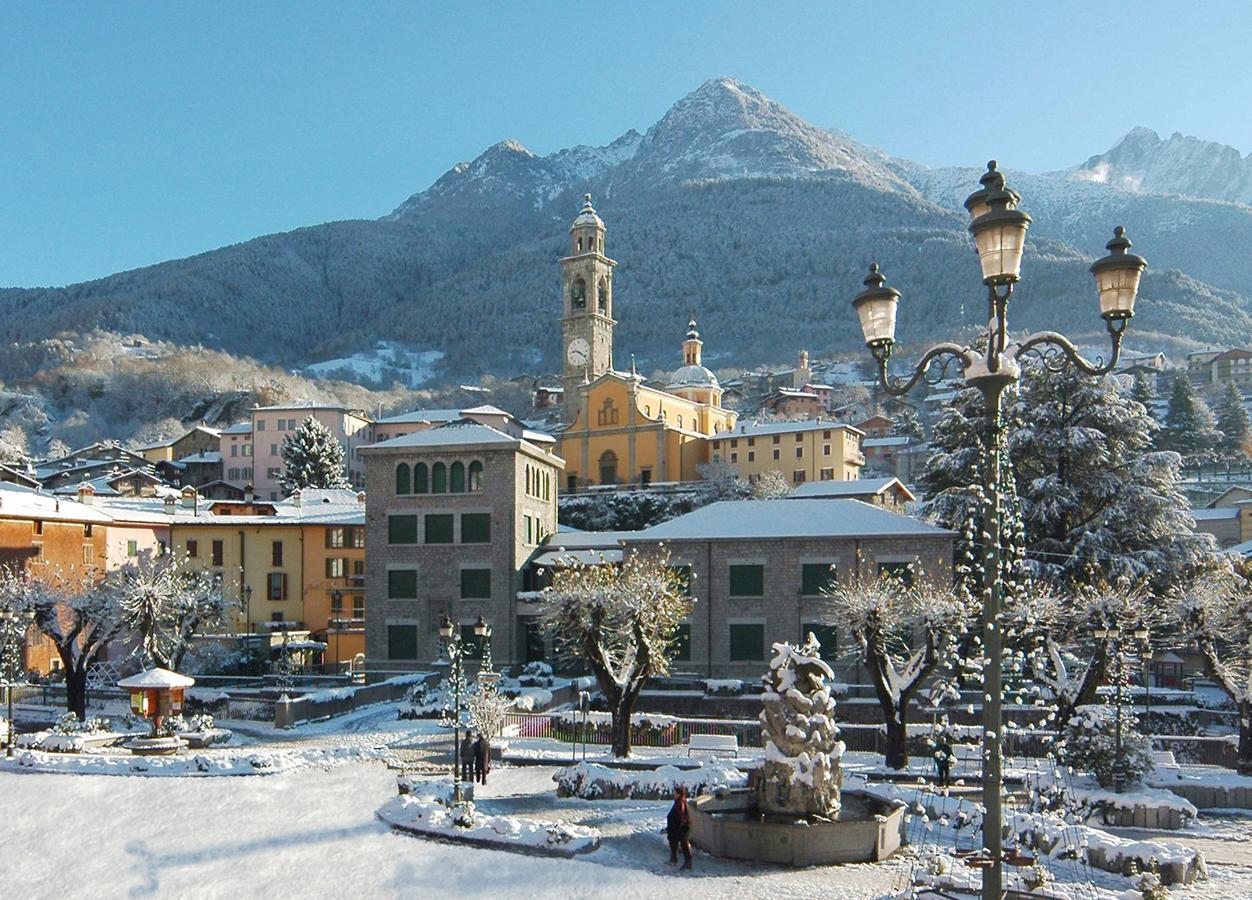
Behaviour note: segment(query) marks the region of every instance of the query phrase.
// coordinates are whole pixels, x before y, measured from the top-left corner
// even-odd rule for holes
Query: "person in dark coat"
[[[480,731],[474,746],[474,773],[476,782],[485,785],[490,766],[491,749],[490,744],[485,735]]]
[[[673,792],[674,802],[667,816],[666,832],[671,854],[669,865],[676,865],[679,849],[684,854],[683,870],[692,869],[692,848],[689,838],[691,826],[687,802],[687,788],[677,785]]]
[[[461,780],[465,782],[474,782],[475,745],[472,733],[467,730],[462,740],[459,750],[459,758],[461,769]]]

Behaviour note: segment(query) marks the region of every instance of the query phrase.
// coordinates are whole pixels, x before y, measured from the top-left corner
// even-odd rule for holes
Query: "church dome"
[[[673,373],[667,387],[669,391],[688,388],[718,387],[719,383],[714,373],[705,367],[699,364],[682,366]]]
[[[583,226],[593,226],[604,229],[604,221],[599,217],[591,203],[591,196],[589,193],[584,195],[584,204],[579,214],[572,224],[571,228],[575,228]]]

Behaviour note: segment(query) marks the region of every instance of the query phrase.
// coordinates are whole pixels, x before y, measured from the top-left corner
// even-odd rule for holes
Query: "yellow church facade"
[[[616,263],[604,255],[604,224],[592,206],[590,194],[570,229],[570,255],[561,259],[563,282],[564,429],[558,434],[558,453],[566,462],[566,490],[575,491],[593,485],[618,484],[646,485],[659,482],[696,480],[701,476],[700,467],[709,462],[709,437],[734,430],[736,413],[721,406],[722,390],[714,374],[702,365],[702,342],[693,319],[682,345],[684,365],[671,375],[664,390],[646,385],[638,374],[613,369],[612,271]]]

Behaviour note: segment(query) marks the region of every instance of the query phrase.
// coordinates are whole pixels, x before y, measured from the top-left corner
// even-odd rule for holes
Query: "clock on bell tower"
[[[582,209],[570,228],[571,241],[570,255],[560,260],[563,278],[563,375],[565,420],[572,423],[580,406],[579,387],[585,380],[592,380],[612,368],[612,344],[615,321],[612,317],[612,269],[617,263],[604,255],[605,225],[591,204],[591,195],[586,194]]]

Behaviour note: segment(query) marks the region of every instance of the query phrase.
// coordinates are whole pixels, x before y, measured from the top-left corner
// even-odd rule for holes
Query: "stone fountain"
[[[764,681],[762,724],[766,748],[762,766],[750,773],[748,789],[722,791],[697,798],[691,804],[692,842],[714,856],[800,866],[880,860],[894,853],[902,842],[904,814],[902,806],[888,805],[857,791],[844,790],[840,759],[844,750],[834,718],[835,702],[830,692],[831,668],[820,658],[820,645],[811,633],[802,646],[778,642]]]

